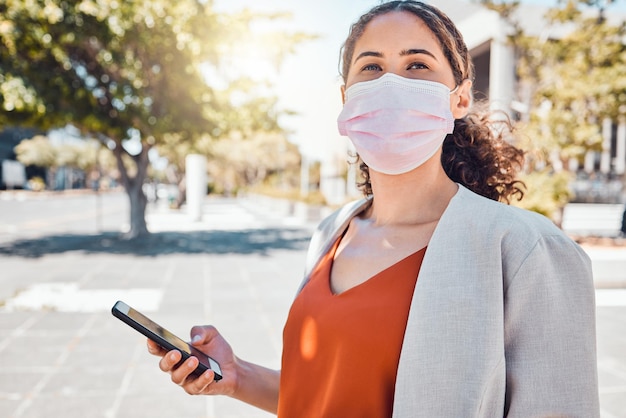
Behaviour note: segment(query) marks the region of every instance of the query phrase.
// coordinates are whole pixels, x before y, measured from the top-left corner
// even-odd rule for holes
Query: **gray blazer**
[[[595,302],[590,260],[580,247],[566,236],[545,217],[487,199],[460,187],[443,214],[428,246],[413,297],[401,352],[395,390],[393,418],[541,417],[599,417],[595,336]],[[323,220],[311,241],[302,288],[306,283],[312,270],[333,243],[347,227],[351,219],[370,205],[371,201],[365,199],[345,206]]]

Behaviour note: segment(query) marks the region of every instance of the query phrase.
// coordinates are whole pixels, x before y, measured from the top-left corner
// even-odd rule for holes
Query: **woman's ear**
[[[454,118],[458,119],[462,118],[467,115],[472,105],[473,100],[472,89],[473,84],[471,80],[467,79],[460,83],[456,92],[451,94],[451,110]]]
[[[343,85],[340,87],[342,102],[342,104],[345,104],[345,93],[346,89],[345,85]]]

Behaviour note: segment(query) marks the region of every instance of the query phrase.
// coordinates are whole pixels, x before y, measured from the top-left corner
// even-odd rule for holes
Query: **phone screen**
[[[183,355],[183,361],[191,356],[197,357],[199,361],[199,365],[194,374],[198,375],[208,369],[215,371],[215,381],[222,379],[222,373],[219,364],[209,356],[189,344],[169,331],[153,321],[138,311],[125,304],[124,302],[118,301],[112,308],[112,314],[147,337],[151,339],[166,349],[178,349]]]

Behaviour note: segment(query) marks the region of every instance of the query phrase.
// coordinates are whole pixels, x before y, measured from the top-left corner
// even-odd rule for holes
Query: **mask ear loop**
[[[458,83],[454,89],[450,90],[450,95],[451,95],[457,92],[462,84],[469,79],[464,79],[459,84]]]

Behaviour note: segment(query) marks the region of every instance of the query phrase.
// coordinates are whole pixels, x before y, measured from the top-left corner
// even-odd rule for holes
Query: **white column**
[[[202,206],[207,193],[207,175],[206,160],[205,156],[196,154],[191,154],[186,156],[185,164],[186,166],[186,204],[188,214],[193,221],[202,221]]]
[[[584,171],[588,173],[590,173],[594,172],[595,166],[596,151],[589,151],[585,154],[584,163]]]
[[[499,20],[497,24],[497,30],[490,47],[490,68],[489,91],[489,100],[491,108],[495,110],[501,110],[510,115],[515,86],[515,61],[513,48],[508,44],[507,35],[507,27],[505,23]]]
[[[600,172],[606,174],[610,173],[611,163],[611,142],[612,120],[607,118],[603,120],[602,129],[602,134],[603,138],[601,158],[600,165]]]

